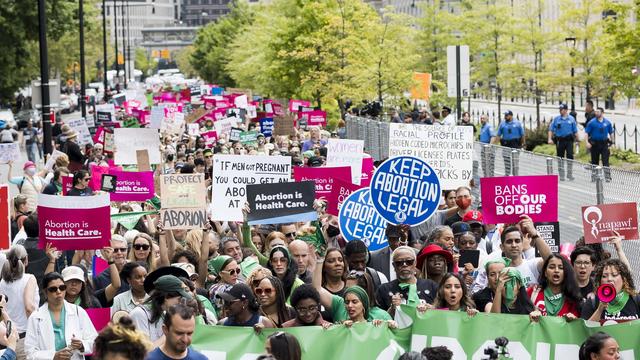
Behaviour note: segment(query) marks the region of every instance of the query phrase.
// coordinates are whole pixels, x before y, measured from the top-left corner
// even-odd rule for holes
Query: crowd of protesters
[[[165,230],[155,214],[143,216],[131,230],[113,221],[110,246],[96,251],[59,251],[53,247],[39,248],[38,194],[62,195],[62,177],[73,175],[73,187],[66,196],[92,196],[90,165],[105,166],[113,162],[113,152],[105,152],[103,144],[79,147],[77,133],[58,118],[55,145],[64,155],[59,156],[50,171],[32,161],[25,162],[22,175],[7,179],[20,193],[13,200],[12,229],[13,246],[2,258],[0,289],[3,321],[0,327],[0,343],[8,348],[2,359],[80,359],[91,353],[94,359],[207,359],[189,346],[197,325],[252,327],[257,333],[267,328],[351,326],[360,322],[396,330],[395,315],[402,303],[419,311],[462,311],[473,317],[479,312],[518,314],[537,322],[542,316],[558,316],[570,321],[578,319],[627,321],[640,318],[640,299],[637,295],[630,266],[620,246],[620,237],[613,240],[617,254],[608,253],[601,245],[586,245],[579,238],[571,255],[554,254],[525,214],[517,224],[486,224],[470,187],[443,190],[441,206],[429,221],[419,226],[388,225],[385,234],[389,246],[371,253],[363,240],[344,241],[336,216],[326,213],[323,200],[316,201],[317,221],[250,226],[245,223],[212,221],[205,229]],[[202,138],[185,134],[161,134],[163,163],[155,168],[155,174],[202,173],[210,186],[214,154],[291,156],[293,166],[325,166],[327,139],[339,134],[313,127],[288,136],[259,137],[256,145],[247,145],[221,137],[208,147]],[[301,359],[302,353],[298,340],[287,332],[275,332],[266,341],[266,352],[274,359]],[[590,338],[580,350],[580,356],[618,349],[605,334]],[[111,308],[112,323],[98,334],[85,310],[93,308]],[[439,359],[452,356],[447,348],[429,348],[421,353],[406,353],[403,358]],[[593,292],[602,284],[612,284],[618,295],[609,304],[600,302]],[[111,203],[120,212],[140,211],[150,203]],[[479,250],[479,264],[460,263],[461,251]],[[106,262],[109,268],[99,274],[93,274],[94,254]],[[241,127],[249,130],[256,125],[247,120]],[[202,128],[213,127],[211,119],[200,123]],[[12,332],[6,336],[6,322],[12,321]],[[442,117],[447,119],[451,110],[443,107]]]

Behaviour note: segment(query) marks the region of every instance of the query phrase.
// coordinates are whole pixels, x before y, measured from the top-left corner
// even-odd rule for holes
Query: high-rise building
[[[142,29],[152,27],[162,27],[171,26],[177,24],[178,20],[177,16],[179,7],[179,0],[106,0],[106,13],[111,43],[114,44],[115,34],[116,27],[119,44],[126,38],[131,44],[132,49],[141,43],[143,38],[142,33]],[[116,14],[114,18],[114,5]],[[117,25],[115,22],[117,18]]]
[[[202,26],[223,16],[229,12],[229,4],[232,0],[182,0],[181,6],[180,19],[185,25],[191,27],[198,26]]]

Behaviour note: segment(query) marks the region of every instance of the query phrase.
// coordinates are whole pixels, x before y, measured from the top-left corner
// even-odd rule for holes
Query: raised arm
[[[118,269],[116,265],[113,260],[113,248],[107,247],[102,249],[101,253],[105,260],[109,263],[110,277],[111,282],[105,289],[105,296],[108,302],[112,301],[118,293],[121,286],[121,280]]]
[[[313,274],[312,279],[312,283],[315,289],[319,292],[320,296],[321,304],[327,309],[331,309],[332,301],[332,294],[324,288],[322,286],[322,277],[324,258],[319,256],[316,261],[316,265]]]
[[[203,234],[201,242],[200,253],[200,258],[198,262],[198,267],[197,271],[199,276],[198,275],[197,283],[199,287],[204,288],[207,277],[208,271],[209,239],[211,228],[210,222],[208,223],[206,228],[203,230]]]

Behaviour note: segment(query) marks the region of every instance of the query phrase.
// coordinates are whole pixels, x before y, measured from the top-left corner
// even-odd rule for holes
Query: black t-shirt
[[[461,216],[456,212],[455,214],[445,220],[445,225],[450,226],[454,224],[456,222],[462,221],[463,220]]]
[[[585,287],[581,287],[580,290],[581,294],[583,299],[586,299],[588,294],[592,293],[594,290],[594,284],[592,279],[590,279],[588,283]]]
[[[390,309],[391,303],[391,298],[393,294],[400,293],[404,299],[408,299],[408,289],[401,290],[399,286],[399,280],[395,280],[381,285],[376,292],[376,299],[378,307],[384,310]],[[427,279],[417,279],[417,294],[420,299],[430,304],[433,304],[437,293],[438,286],[434,281]]]
[[[510,309],[505,304],[501,304],[501,314],[518,314],[527,315],[533,310],[533,306],[528,299],[527,293],[524,287],[521,287],[515,302],[515,307]],[[488,287],[475,293],[472,297],[478,310],[484,312],[487,304],[493,302],[494,294],[492,290]]]
[[[72,189],[67,192],[67,196],[91,196],[94,194],[93,193],[92,189],[88,187],[83,189],[78,189],[74,187]]]
[[[635,297],[630,297],[629,299],[619,314],[609,314],[606,310],[602,312],[600,320],[603,321],[611,320],[618,321],[627,321],[640,319],[640,296],[636,295]],[[598,302],[597,298],[589,299],[582,304],[581,317],[586,320],[590,318],[598,307]]]

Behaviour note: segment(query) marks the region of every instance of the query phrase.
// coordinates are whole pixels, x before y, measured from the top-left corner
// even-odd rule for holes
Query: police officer
[[[488,116],[483,114],[480,118],[481,125],[481,129],[480,133],[479,140],[482,145],[481,154],[481,159],[484,173],[484,177],[494,177],[494,165],[495,159],[494,152],[494,148],[489,145],[495,140],[496,134],[495,130],[493,126],[488,120]]]
[[[565,160],[562,158],[573,159],[574,141],[577,140],[577,123],[574,117],[568,114],[568,108],[567,104],[561,104],[559,108],[560,112],[560,115],[554,118],[549,126],[548,137],[548,144],[556,144],[557,156],[559,157],[558,161],[559,175],[561,181],[565,181]],[[566,175],[567,180],[574,180],[572,173],[573,162],[569,160]]]
[[[504,113],[505,119],[499,126],[497,135],[500,139],[500,143],[504,147],[503,152],[503,156],[505,167],[505,176],[511,175],[511,154],[513,149],[519,149],[524,146],[525,138],[525,132],[522,124],[518,121],[513,119],[513,113],[509,110]],[[515,170],[518,164],[516,163],[512,165]]]
[[[611,123],[608,119],[604,118],[604,110],[602,107],[598,107],[595,112],[595,119],[589,121],[585,130],[588,135],[588,141],[586,146],[591,152],[591,164],[593,165],[592,182],[595,182],[595,167],[599,165],[599,159],[602,158],[602,164],[605,168],[605,177],[607,182],[611,182],[611,175],[609,165],[609,155],[610,157],[609,147],[612,143],[611,135],[613,132],[613,128]]]

